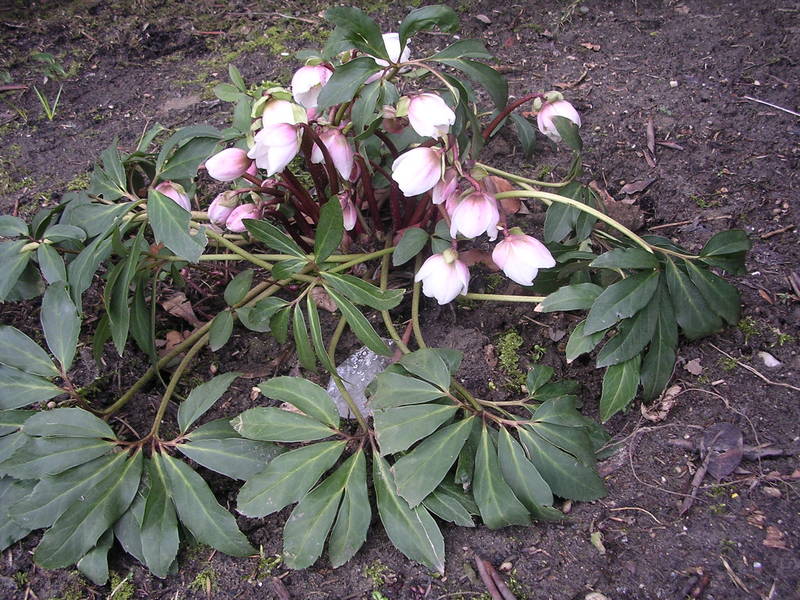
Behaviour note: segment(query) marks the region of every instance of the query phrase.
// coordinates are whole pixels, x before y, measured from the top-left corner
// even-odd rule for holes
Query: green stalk
[[[476,293],[468,293],[460,297],[472,300],[493,301],[506,302],[529,303],[540,303],[544,300],[545,296],[530,296],[508,295],[498,294]]]
[[[419,321],[419,307],[421,286],[421,282],[415,282],[413,287],[412,300],[412,329],[419,348],[427,348],[421,329]],[[419,270],[421,263],[421,255],[417,255],[414,270],[415,274]]]
[[[477,162],[476,167],[483,169],[490,173],[518,183],[523,183],[535,186],[557,188],[564,187],[573,181],[571,179],[563,180],[557,183],[543,181],[527,178],[514,173],[501,170],[483,163]]]
[[[409,349],[397,331],[392,321],[391,316],[388,310],[382,310],[381,313],[385,326],[390,336],[394,341],[400,350],[405,354],[411,353]],[[380,289],[385,292],[388,287],[389,261],[391,255],[387,254],[382,258],[380,282]]]
[[[344,271],[352,267],[367,261],[387,255],[394,251],[395,247],[393,246],[381,250],[359,256],[351,260],[328,271],[331,273],[336,273]]]
[[[339,391],[364,432],[369,432],[366,419],[361,412],[336,371],[334,371],[331,375]],[[331,363],[335,365],[335,351],[342,334],[347,324],[345,317],[341,316],[339,320],[330,340],[327,353]]]

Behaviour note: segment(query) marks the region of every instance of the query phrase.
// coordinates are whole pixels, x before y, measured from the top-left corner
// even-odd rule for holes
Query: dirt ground
[[[438,579],[394,550],[383,533],[375,533],[351,562],[333,571],[323,558],[313,569],[292,573],[268,560],[230,558],[195,545],[181,549],[179,573],[159,581],[117,547],[111,561],[117,586],[97,588],[72,571],[44,572],[30,562],[37,533],[5,551],[0,562],[0,599],[113,598],[285,598],[272,587],[277,575],[293,600],[489,598],[470,565],[476,552],[504,572],[517,598],[542,599],[625,599],[800,598],[800,393],[787,386],[800,386],[800,300],[788,277],[800,278],[797,228],[800,145],[800,5],[790,0],[619,0],[535,0],[512,2],[462,0],[450,2],[462,17],[462,37],[482,37],[511,83],[511,94],[560,88],[582,114],[587,181],[593,180],[617,200],[629,199],[616,216],[641,231],[665,234],[690,249],[698,249],[714,232],[733,227],[745,229],[754,241],[745,276],[734,279],[744,299],[740,326],[682,347],[673,382],[682,390],[668,414],[656,422],[644,419],[638,405],[608,422],[609,432],[624,443],[622,452],[605,465],[609,496],[596,502],[572,504],[568,522],[494,531],[443,526],[447,549],[447,576]],[[45,119],[32,90],[0,94],[0,212],[30,215],[38,205],[56,204],[64,191],[86,187],[90,168],[101,150],[117,139],[121,147],[132,148],[143,131],[157,121],[170,128],[199,123],[226,124],[230,106],[215,99],[210,89],[225,79],[228,61],[237,65],[247,80],[289,81],[296,49],[321,43],[323,5],[317,1],[95,0],[48,2],[1,0],[0,13],[0,84],[37,84],[51,99],[64,83],[55,119]],[[523,363],[537,352],[561,373],[584,381],[584,411],[596,417],[600,377],[587,359],[567,367],[562,354],[572,317],[534,315],[528,307],[465,305],[439,308],[427,303],[424,318],[431,344],[456,341],[468,353],[463,378],[480,392],[488,373],[502,395],[504,374],[489,365],[500,335],[514,328],[523,336]],[[708,475],[686,515],[677,512],[700,459],[675,441],[695,439],[716,422],[736,424],[749,446],[771,443],[787,450],[788,456],[742,462],[738,471],[719,482]],[[214,360],[220,369],[263,370],[282,349],[241,331],[235,337],[236,354],[204,357],[200,372]],[[554,159],[548,142],[527,162],[509,135],[487,149],[487,162],[533,176]],[[240,527],[268,558],[279,553],[286,510],[265,519],[238,518]],[[356,2],[391,30],[409,6]],[[42,66],[30,57],[36,51],[52,53],[65,68],[65,78],[42,85]],[[240,380],[214,417],[237,412],[248,404],[248,380]],[[5,304],[2,320],[32,332],[39,316]],[[219,501],[232,507],[236,489],[231,481],[206,473]],[[117,363],[121,383],[136,377],[143,365],[128,359]],[[442,48],[452,37],[422,33],[420,45]],[[655,162],[645,156],[648,120],[652,122],[656,143]],[[626,196],[625,184],[651,182],[644,190]],[[781,365],[768,368],[758,352],[769,352]],[[144,396],[140,410],[152,416],[152,400]],[[533,212],[527,229],[535,232],[540,215]]]

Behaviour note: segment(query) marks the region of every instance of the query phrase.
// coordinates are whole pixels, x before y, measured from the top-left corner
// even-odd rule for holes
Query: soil
[[[800,598],[800,474],[796,448],[800,433],[800,393],[779,384],[800,385],[800,302],[787,277],[798,274],[798,197],[800,45],[800,10],[795,2],[692,0],[478,2],[452,1],[462,20],[461,36],[482,38],[511,82],[512,94],[560,87],[581,113],[586,147],[586,176],[620,202],[617,215],[642,231],[663,234],[695,251],[717,230],[743,227],[754,240],[745,276],[733,279],[743,295],[743,320],[739,326],[682,347],[673,382],[682,391],[663,420],[648,422],[637,405],[606,424],[624,450],[607,466],[609,495],[597,502],[572,504],[567,523],[491,531],[443,526],[447,549],[446,578],[436,578],[398,553],[378,529],[351,562],[334,571],[323,561],[301,573],[267,568],[256,559],[234,559],[197,546],[181,549],[179,573],[159,581],[117,548],[110,565],[120,578],[130,574],[132,598],[284,598],[272,586],[277,575],[293,599],[387,598],[395,600],[489,597],[470,566],[475,552],[503,571],[518,599]],[[11,83],[37,85],[52,99],[63,82],[63,92],[53,122],[45,119],[32,90],[0,94],[0,212],[30,215],[38,206],[56,204],[66,190],[87,185],[87,174],[102,149],[115,141],[128,150],[155,121],[171,128],[194,123],[226,124],[230,106],[213,98],[212,85],[225,80],[227,62],[235,62],[247,80],[289,80],[298,48],[319,45],[324,5],[316,1],[248,2],[97,0],[47,3],[7,0],[0,5],[0,76],[5,70]],[[423,319],[431,343],[457,342],[468,354],[461,376],[479,392],[491,379],[498,395],[508,394],[492,353],[502,333],[514,328],[523,336],[522,363],[543,349],[543,362],[584,383],[584,412],[596,417],[601,376],[588,360],[565,366],[561,334],[574,323],[569,317],[546,317],[523,307],[475,304],[441,308],[427,302]],[[677,511],[700,459],[673,441],[696,438],[716,422],[738,425],[748,445],[771,443],[796,450],[787,457],[742,462],[739,471],[719,481],[707,476],[691,509],[682,516]],[[35,533],[6,551],[0,562],[0,598],[106,598],[113,589],[93,586],[75,572],[50,572],[32,566],[31,553],[40,536]],[[197,371],[203,378],[210,368],[287,372],[295,363],[277,344],[237,331],[233,353],[205,356]],[[488,148],[489,162],[533,176],[555,159],[549,141],[528,162],[509,135]],[[262,520],[238,519],[241,527],[266,556],[279,554],[285,511]],[[127,359],[110,364],[110,395],[137,376],[146,365]],[[54,54],[68,72],[65,80],[42,83],[41,66],[30,57],[37,50]],[[360,4],[389,31],[407,8],[378,1]],[[241,380],[211,418],[237,412],[249,405],[249,380]],[[3,320],[32,333],[38,320],[25,306],[5,305]],[[236,488],[232,481],[205,472],[220,502],[233,506]],[[422,33],[420,46],[443,47],[451,37]],[[652,123],[656,143],[654,163],[646,158],[648,121]],[[142,396],[142,423],[152,414],[157,397]],[[622,186],[652,181],[647,188],[628,197]],[[769,369],[757,354],[764,350],[782,363]],[[355,345],[345,339],[343,356]]]

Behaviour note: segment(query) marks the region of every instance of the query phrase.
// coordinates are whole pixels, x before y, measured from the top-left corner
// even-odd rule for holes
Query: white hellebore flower
[[[467,293],[470,276],[467,266],[458,259],[458,253],[451,249],[446,249],[443,253],[430,256],[422,265],[415,276],[415,281],[422,281],[422,291],[425,296],[435,298],[440,305],[448,303],[459,295]]]
[[[570,103],[565,100],[560,100],[553,102],[544,104],[539,112],[537,116],[537,122],[540,132],[548,137],[555,142],[559,142],[561,137],[552,118],[559,116],[566,118],[574,123],[579,127],[581,126],[581,120],[580,116],[576,110]]]
[[[276,98],[273,98],[266,103],[261,116],[262,126],[272,125],[282,123],[295,124],[306,121],[306,117],[305,112],[302,107],[289,101]]]
[[[216,225],[224,225],[238,203],[238,194],[233,191],[227,191],[218,194],[209,206],[207,212],[210,222]]]
[[[399,186],[405,196],[409,197],[426,192],[431,189],[441,180],[443,173],[442,157],[443,149],[436,147],[427,147],[423,146],[409,150],[395,159],[392,165],[392,178]]]
[[[205,163],[206,170],[211,177],[219,181],[228,182],[236,179],[247,173],[252,164],[252,160],[248,158],[246,151],[236,147],[225,149],[209,158]]]
[[[455,122],[456,117],[454,113],[441,97],[433,93],[422,93],[411,97],[408,106],[408,118],[410,124],[419,136],[438,138],[446,136],[449,132],[450,128]]]
[[[354,160],[354,150],[350,143],[340,130],[335,128],[326,128],[319,136],[320,143],[323,143],[331,157],[335,167],[343,179],[349,180],[353,168]],[[311,158],[311,162],[317,164],[324,162],[324,156],[319,146],[315,143],[312,149]]]
[[[300,127],[287,123],[278,123],[271,125],[265,125],[254,138],[255,143],[247,155],[254,160],[258,168],[266,170],[268,177],[283,170],[296,155],[300,149],[301,141]]]
[[[514,227],[504,239],[496,245],[492,253],[492,259],[499,268],[511,279],[520,285],[527,286],[533,285],[533,281],[541,268],[551,268],[555,266],[556,262],[550,252],[541,242],[530,236],[523,234],[521,229]]]
[[[382,35],[383,41],[389,57],[393,63],[404,62],[408,61],[410,57],[410,49],[407,42],[401,53],[399,34],[396,32],[387,32]],[[389,63],[384,60],[375,58],[376,62],[381,66],[388,67]]]
[[[328,68],[322,65],[307,65],[297,70],[294,75],[291,82],[292,95],[295,101],[307,109],[317,108],[318,103],[318,97],[322,89],[332,75],[332,71]]]
[[[172,200],[186,211],[191,211],[191,204],[190,199],[181,185],[170,181],[164,181],[156,186],[154,189]]]
[[[474,238],[484,233],[488,235],[490,240],[496,239],[498,231],[497,227],[500,217],[496,199],[491,194],[475,191],[459,202],[452,212],[450,234],[454,239],[458,232],[468,238]]]
[[[447,168],[441,180],[434,186],[432,193],[432,200],[433,204],[440,204],[448,202],[457,192],[458,184],[458,179],[456,170],[453,168]]]

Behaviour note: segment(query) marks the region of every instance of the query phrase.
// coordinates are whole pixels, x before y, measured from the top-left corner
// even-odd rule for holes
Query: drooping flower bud
[[[446,169],[442,178],[434,187],[432,193],[432,200],[433,204],[437,204],[446,203],[456,193],[458,185],[458,179],[456,170],[451,167]]]
[[[554,102],[544,104],[537,116],[537,122],[540,132],[548,137],[555,142],[559,142],[561,137],[552,118],[559,116],[566,118],[573,122],[579,127],[581,126],[581,120],[580,116],[576,110],[570,103],[565,100],[559,100]]]
[[[324,144],[337,170],[343,179],[349,180],[353,168],[354,160],[354,150],[350,143],[340,130],[335,128],[326,128],[319,136],[320,141]],[[314,144],[311,155],[311,162],[317,164],[324,162],[324,156],[318,145]]]
[[[264,106],[261,116],[262,126],[267,127],[265,126],[283,123],[296,124],[306,121],[306,114],[303,107],[283,99],[273,98],[268,101]]]
[[[492,259],[495,263],[510,279],[523,286],[531,286],[540,268],[553,268],[556,263],[552,255],[544,245],[533,237],[523,234],[521,229],[514,227],[504,239],[496,245],[492,253]]]
[[[226,228],[230,231],[236,233],[240,233],[246,231],[246,226],[242,223],[243,219],[261,219],[261,208],[255,204],[250,203],[237,206],[229,215],[225,223]]]
[[[388,133],[397,134],[402,132],[405,128],[406,124],[405,120],[399,118],[395,107],[390,105],[384,105],[382,111],[382,128]]]
[[[207,159],[205,163],[206,170],[211,177],[219,181],[227,182],[232,181],[242,176],[252,165],[252,160],[248,158],[246,151],[239,148],[227,148]]]
[[[164,181],[156,186],[154,189],[164,195],[171,199],[185,210],[191,212],[191,202],[183,187],[179,184],[169,181]]]
[[[323,65],[307,65],[297,70],[292,78],[291,87],[294,100],[307,109],[316,109],[318,102],[318,97],[322,89],[332,75],[332,71]]]
[[[216,225],[224,225],[231,213],[238,204],[238,194],[232,191],[227,191],[221,193],[216,196],[209,206],[207,212],[210,222]]]
[[[298,126],[287,123],[279,123],[270,125],[265,125],[254,139],[255,144],[246,155],[253,159],[258,167],[267,171],[268,177],[283,170],[298,153],[301,143],[301,134]]]
[[[338,198],[342,209],[344,229],[350,231],[354,228],[357,221],[357,211],[352,199],[352,195],[350,190],[338,193]]]
[[[435,298],[440,305],[448,303],[459,295],[467,293],[470,276],[469,271],[465,264],[458,259],[458,253],[451,249],[446,249],[443,253],[430,256],[422,265],[415,276],[415,281],[422,282],[422,291],[425,296]]]
[[[496,198],[489,193],[475,191],[461,200],[452,212],[450,234],[454,239],[458,232],[468,238],[474,238],[484,233],[488,235],[490,240],[496,239],[498,230],[497,226],[500,218]]]
[[[410,49],[407,42],[401,53],[399,34],[395,32],[387,32],[382,35],[383,41],[389,57],[392,63],[405,62],[409,60],[410,56]],[[375,59],[378,64],[385,67],[389,65],[389,63],[381,59]]]
[[[404,195],[408,197],[423,193],[433,188],[442,177],[443,173],[442,157],[443,149],[436,147],[427,147],[423,146],[409,150],[395,159],[392,165],[392,179],[397,182]]]
[[[433,93],[423,93],[409,97],[408,116],[410,125],[420,136],[437,138],[446,136],[449,132],[450,128],[455,122],[456,117],[454,113],[441,97]]]

